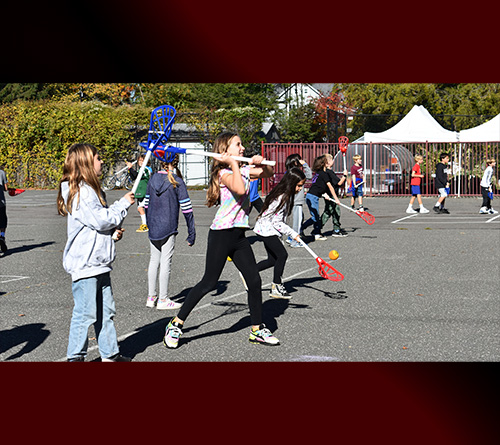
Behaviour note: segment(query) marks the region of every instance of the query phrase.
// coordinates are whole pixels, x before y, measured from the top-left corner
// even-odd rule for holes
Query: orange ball
[[[335,260],[338,259],[339,255],[339,253],[335,250],[331,250],[329,253],[329,257],[331,260]]]

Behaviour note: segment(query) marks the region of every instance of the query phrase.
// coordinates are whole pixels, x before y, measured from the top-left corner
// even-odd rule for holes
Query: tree
[[[312,102],[302,106],[293,108],[287,113],[286,110],[280,110],[273,115],[273,120],[280,132],[283,142],[323,142],[323,132],[317,119],[316,107]]]

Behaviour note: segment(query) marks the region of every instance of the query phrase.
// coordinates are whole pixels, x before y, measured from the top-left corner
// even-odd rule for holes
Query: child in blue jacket
[[[182,304],[172,301],[168,296],[168,287],[172,258],[174,251],[176,236],[178,232],[179,209],[184,216],[188,229],[187,246],[194,246],[196,236],[193,211],[192,205],[184,182],[181,173],[178,168],[179,157],[177,154],[171,163],[161,162],[162,170],[154,174],[149,181],[147,186],[145,207],[148,224],[151,253],[148,271],[148,296],[146,306],[152,308],[156,305],[156,309],[178,309]],[[158,270],[159,272],[159,295],[157,291]]]

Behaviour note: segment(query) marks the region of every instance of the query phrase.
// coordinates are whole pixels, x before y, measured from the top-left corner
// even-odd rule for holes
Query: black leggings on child
[[[221,230],[210,230],[208,238],[205,268],[204,274],[200,282],[190,291],[177,316],[180,320],[185,321],[189,314],[203,297],[215,288],[229,256],[243,276],[248,288],[248,302],[250,313],[251,325],[260,325],[262,321],[262,298],[261,279],[258,271],[254,254],[250,244],[246,237],[244,228],[232,228]]]
[[[287,251],[279,237],[277,235],[264,237],[265,236],[257,235],[259,240],[263,242],[268,255],[267,259],[259,262],[257,265],[259,272],[269,268],[274,267],[273,279],[273,283],[278,284],[282,284],[282,277],[288,255]]]

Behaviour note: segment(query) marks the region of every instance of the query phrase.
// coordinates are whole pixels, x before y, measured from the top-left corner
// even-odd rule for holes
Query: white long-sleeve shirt
[[[281,195],[280,197],[271,203],[269,207],[257,221],[253,230],[257,234],[265,237],[286,235],[294,239],[298,236],[298,233],[294,231],[291,227],[286,224],[285,206],[277,212],[276,211],[281,201],[282,197]]]
[[[96,193],[89,185],[81,183],[79,193],[75,197],[72,204],[72,213],[68,214],[67,233],[68,237],[63,256],[63,267],[71,276],[73,281],[98,275],[112,270],[111,265],[115,258],[115,243],[112,239],[112,235],[116,227],[120,225],[127,214],[127,210],[131,205],[129,201],[123,197],[112,205],[104,207],[101,203]],[[69,192],[68,182],[63,182],[60,187],[63,198],[66,204]]]
[[[489,188],[491,184],[491,181],[493,173],[493,168],[490,164],[485,170],[481,181],[480,186],[485,188]]]

